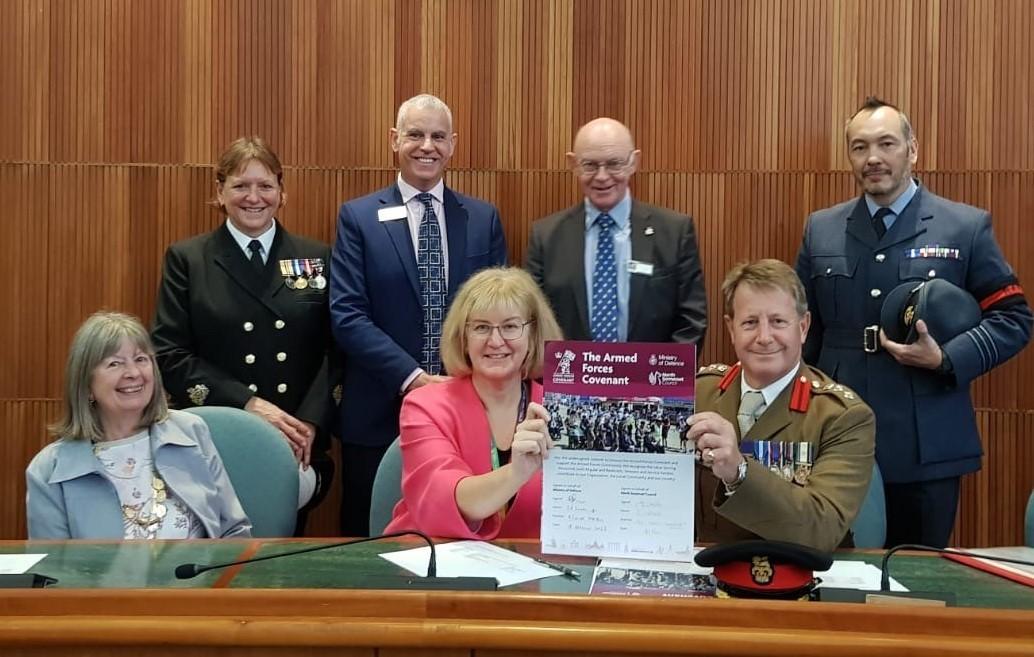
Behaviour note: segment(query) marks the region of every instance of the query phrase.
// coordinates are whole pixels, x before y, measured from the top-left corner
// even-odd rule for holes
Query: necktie
[[[253,269],[257,272],[261,273],[264,269],[264,265],[261,254],[262,246],[260,240],[254,239],[248,243],[247,247],[251,253],[249,261]]]
[[[423,334],[421,360],[421,367],[429,374],[436,375],[441,373],[441,365],[439,347],[447,290],[442,252],[441,233],[432,203],[433,197],[430,193],[420,193],[417,198],[424,206],[424,214],[418,230],[417,261],[423,313]]]
[[[887,228],[885,222],[885,217],[894,213],[889,208],[881,207],[875,214],[872,219],[874,229],[879,239],[883,238],[887,231]]]
[[[762,393],[758,391],[747,391],[741,399],[740,406],[737,415],[741,438],[746,435],[755,423],[758,417],[764,412],[766,405]]]
[[[614,251],[613,232],[617,225],[608,213],[602,213],[595,219],[599,229],[596,256],[593,273],[591,326],[592,340],[603,342],[618,342],[618,315],[617,270]]]

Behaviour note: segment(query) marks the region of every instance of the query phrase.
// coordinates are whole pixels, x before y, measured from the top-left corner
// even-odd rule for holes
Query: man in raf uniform
[[[992,232],[990,215],[986,211],[938,197],[912,178],[918,145],[907,117],[896,107],[871,98],[848,120],[846,135],[849,160],[863,195],[809,216],[796,266],[812,311],[812,327],[804,351],[805,359],[856,391],[872,406],[877,418],[876,458],[884,480],[887,512],[887,547],[907,542],[946,547],[954,524],[961,475],[980,469],[982,450],[969,389],[969,382],[1015,355],[1030,339],[1032,315],[1012,268],[1005,260]],[[891,341],[877,327],[885,296],[903,282],[942,278],[969,292],[978,301],[983,312],[979,325],[939,345],[930,335],[924,322],[917,322],[918,339],[909,345]]]
[[[727,276],[722,287],[726,311],[724,319],[739,362],[734,366],[712,365],[701,369],[696,380],[696,412],[689,420],[689,440],[694,440],[700,459],[697,466],[697,498],[695,521],[698,542],[720,542],[759,538],[792,542],[827,551],[841,545],[867,493],[872,471],[875,432],[872,410],[853,392],[801,361],[802,346],[808,334],[810,321],[804,289],[791,267],[775,259],[737,265]]]

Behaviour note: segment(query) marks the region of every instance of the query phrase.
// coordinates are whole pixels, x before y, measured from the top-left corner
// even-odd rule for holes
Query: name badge
[[[405,206],[395,206],[378,209],[378,222],[384,222],[407,218],[408,214]]]
[[[646,263],[633,260],[628,261],[628,271],[632,274],[639,274],[647,276],[653,276],[654,266],[652,263]]]

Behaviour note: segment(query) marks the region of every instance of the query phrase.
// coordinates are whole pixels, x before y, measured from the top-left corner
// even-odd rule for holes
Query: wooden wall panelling
[[[843,122],[865,95],[876,93],[905,106],[918,134],[920,178],[938,194],[990,209],[1001,246],[1022,280],[1029,283],[1034,245],[1026,226],[1034,211],[1034,120],[1030,103],[1034,6],[1023,0],[623,0],[294,0],[11,0],[0,4],[0,192],[9,228],[0,246],[0,301],[11,317],[0,329],[0,423],[29,438],[0,470],[0,482],[18,488],[27,459],[44,440],[42,410],[57,402],[68,341],[82,318],[101,307],[124,309],[151,321],[163,253],[171,242],[215,228],[221,218],[207,203],[213,196],[212,161],[231,139],[260,133],[278,150],[286,166],[288,204],[280,217],[291,230],[331,242],[339,203],[389,184],[396,174],[387,138],[398,103],[421,90],[439,94],[452,106],[459,140],[448,181],[462,191],[489,199],[499,206],[513,263],[523,263],[532,221],[578,201],[578,189],[564,159],[579,124],[605,114],[627,122],[643,152],[633,189],[638,198],[693,214],[704,264],[712,320],[702,362],[733,359],[721,320],[720,283],[726,270],[740,259],[773,256],[793,261],[806,214],[857,194],[844,152]],[[987,453],[984,472],[966,479],[956,541],[971,545],[1019,541],[1022,507],[1034,479],[1031,448],[1034,370],[1029,350],[972,386]],[[25,527],[19,500],[0,511],[0,536],[18,538]],[[332,532],[336,510],[327,509],[313,523],[322,534]]]

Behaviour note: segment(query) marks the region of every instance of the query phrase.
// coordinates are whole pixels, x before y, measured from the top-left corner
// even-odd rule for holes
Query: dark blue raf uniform
[[[957,506],[959,477],[980,468],[982,452],[970,391],[971,381],[1018,353],[1031,337],[1032,314],[1012,269],[1006,261],[992,233],[990,214],[984,210],[943,199],[921,186],[881,239],[877,236],[864,196],[812,214],[807,221],[796,269],[806,289],[812,324],[804,350],[805,359],[860,394],[876,414],[876,457],[887,488],[888,545],[915,541],[943,547],[950,536]],[[968,291],[981,304],[982,318],[977,326],[940,345],[950,365],[948,372],[903,366],[879,346],[878,328],[883,297],[902,282],[927,280],[941,277]],[[902,490],[909,499],[897,499]]]

